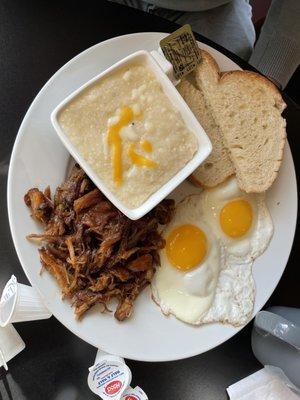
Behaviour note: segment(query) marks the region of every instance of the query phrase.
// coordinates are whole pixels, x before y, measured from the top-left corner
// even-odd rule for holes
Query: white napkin
[[[295,387],[289,380],[281,369],[273,366],[265,366],[264,368],[253,374],[228,387],[227,390],[230,400],[300,400],[300,390]]]
[[[3,366],[7,371],[7,362],[9,361],[25,348],[25,345],[22,339],[12,324],[9,324],[5,327],[0,327],[0,367]]]

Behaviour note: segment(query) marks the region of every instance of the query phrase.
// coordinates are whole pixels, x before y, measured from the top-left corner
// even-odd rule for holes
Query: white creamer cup
[[[7,283],[2,293],[0,304],[0,326],[5,327],[8,323],[45,319],[50,318],[52,314],[48,310],[44,305],[39,295],[33,287],[18,283],[16,277],[13,275]]]
[[[130,370],[121,357],[110,355],[99,350],[96,357],[95,364],[89,368],[88,385],[90,389],[104,400],[114,399],[115,400],[119,400],[131,383],[132,375]]]
[[[98,349],[96,355],[94,363],[94,365],[101,361],[106,357],[108,356],[110,357],[114,357],[114,360],[117,360],[125,364],[125,362],[124,358],[114,355],[112,355],[100,349]],[[91,368],[93,368],[92,366]]]
[[[25,348],[25,344],[20,336],[12,324],[9,324],[5,327],[0,327],[0,367],[3,366],[7,371],[7,362],[9,361]]]
[[[130,387],[123,393],[121,400],[148,400],[148,396],[146,394],[141,388],[137,386],[134,389]]]

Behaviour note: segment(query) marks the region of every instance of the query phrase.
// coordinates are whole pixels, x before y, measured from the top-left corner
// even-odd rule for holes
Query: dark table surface
[[[56,70],[81,51],[99,42],[116,36],[134,32],[151,31],[171,32],[177,28],[175,24],[151,15],[100,0],[96,3],[81,1],[79,7],[72,2],[0,0],[0,130],[1,139],[0,150],[0,280],[1,286],[14,273],[22,283],[27,282],[17,258],[10,235],[6,206],[6,182],[11,150],[22,119],[30,104],[40,89]],[[61,400],[90,399],[97,398],[90,391],[86,383],[87,369],[94,361],[95,349],[72,334],[53,317],[49,320],[17,324],[16,328],[26,343],[26,349],[10,362],[8,374],[1,370],[0,383],[0,399]],[[251,352],[250,335],[252,327],[251,322],[237,335],[222,345],[204,354],[189,359],[166,363],[147,363],[127,361],[133,373],[133,384],[138,384],[145,390],[151,400],[198,399],[227,399],[225,388],[262,367]],[[299,245],[299,231],[297,231],[294,247],[284,274],[268,305],[300,306],[299,287],[300,278],[299,259],[296,249]],[[299,153],[300,142],[298,128],[300,124],[299,108],[287,98],[288,107],[285,113],[288,123],[288,134],[298,173],[300,164],[295,155]],[[243,67],[247,68],[246,64],[228,52],[222,51]],[[206,39],[198,35],[197,39],[219,48]]]

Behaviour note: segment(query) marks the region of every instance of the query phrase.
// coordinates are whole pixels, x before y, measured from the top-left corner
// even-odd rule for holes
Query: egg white
[[[250,320],[252,316],[255,298],[255,285],[252,273],[252,263],[246,264],[237,264],[227,265],[220,273],[213,303],[207,312],[198,323],[211,323],[216,322],[227,323],[237,327],[245,324]]]
[[[253,194],[248,194],[240,190],[234,176],[228,180],[214,188],[205,190],[199,195],[199,205],[210,227],[224,246],[228,265],[235,263],[250,263],[265,251],[268,246],[273,235],[273,222],[265,202],[265,193]],[[229,202],[236,199],[243,199],[249,202],[252,208],[253,214],[253,219],[251,228],[246,234],[239,238],[232,238],[226,235],[221,228],[219,220],[220,213],[223,207]]]
[[[255,285],[252,274],[252,261],[265,251],[273,235],[273,225],[271,217],[265,202],[265,194],[246,194],[239,189],[235,178],[231,178],[222,184],[212,189],[205,189],[199,194],[189,196],[177,205],[175,215],[172,221],[163,232],[165,239],[176,226],[190,223],[197,226],[205,232],[209,244],[208,253],[203,262],[193,270],[186,272],[180,271],[170,264],[164,248],[160,253],[161,265],[158,269],[152,282],[152,292],[154,300],[161,308],[163,314],[172,314],[182,321],[192,324],[199,324],[216,322],[227,323],[237,326],[243,325],[251,318],[255,299]],[[250,203],[253,213],[253,220],[250,230],[240,238],[231,238],[222,231],[219,220],[220,213],[225,204],[236,199],[244,199]]]

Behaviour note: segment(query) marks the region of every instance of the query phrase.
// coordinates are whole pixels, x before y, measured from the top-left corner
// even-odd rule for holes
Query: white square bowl
[[[98,188],[120,211],[128,217],[133,220],[139,219],[147,213],[166,197],[197,168],[208,156],[212,150],[212,146],[208,137],[196,118],[172,83],[157,62],[149,52],[142,50],[132,54],[121,60],[87,82],[71,94],[58,105],[51,114],[51,121],[59,137],[69,152],[80,165]],[[78,95],[89,86],[122,68],[131,64],[137,61],[141,61],[145,63],[150,67],[156,78],[161,85],[165,93],[173,105],[180,113],[188,129],[196,136],[198,143],[198,149],[192,159],[169,180],[155,192],[149,196],[143,204],[136,208],[131,209],[125,206],[111,191],[85,160],[64,132],[58,121],[58,115],[62,109]],[[171,150],[176,152],[176,149]]]

